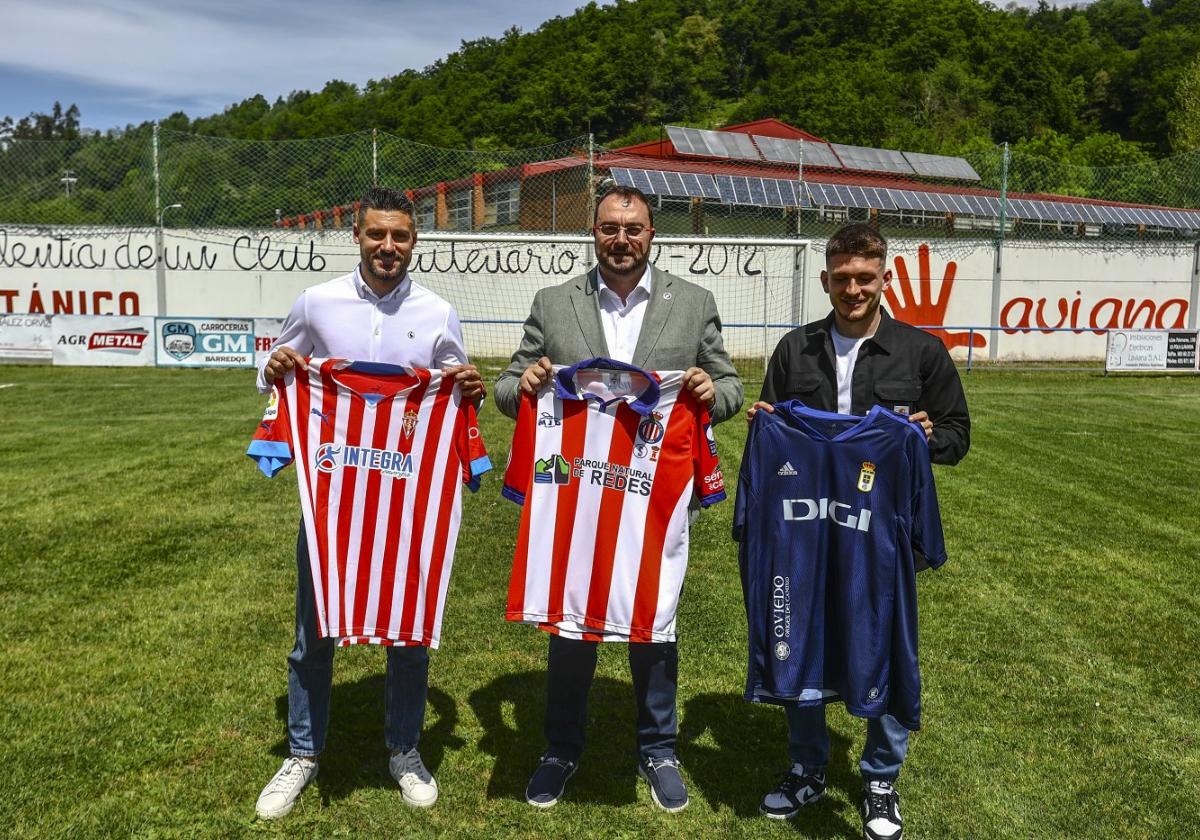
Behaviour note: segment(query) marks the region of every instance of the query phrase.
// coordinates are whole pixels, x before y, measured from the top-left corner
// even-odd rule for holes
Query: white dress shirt
[[[597,271],[600,279],[598,299],[604,335],[610,358],[626,363],[631,363],[640,333],[641,327],[651,294],[652,271],[648,264],[638,284],[623,303],[620,296],[609,287],[601,271]]]
[[[399,285],[384,297],[378,297],[363,280],[358,266],[353,272],[306,289],[296,300],[273,347],[286,346],[307,357],[340,358],[422,368],[438,368],[466,364],[468,360],[459,320],[453,307],[438,295],[416,282],[406,273]],[[271,389],[264,375],[265,362],[258,369],[257,388],[264,393]]]

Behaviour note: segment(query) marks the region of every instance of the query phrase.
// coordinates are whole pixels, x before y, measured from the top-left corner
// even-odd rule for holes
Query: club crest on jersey
[[[653,444],[660,442],[664,436],[665,430],[662,423],[660,422],[661,414],[656,412],[651,416],[639,423],[637,433],[640,440],[646,443]]]
[[[418,421],[418,413],[414,410],[408,410],[403,417],[403,433],[406,438],[411,438],[416,429]]]
[[[863,462],[857,484],[858,489],[863,492],[869,492],[872,490],[875,478],[875,472],[876,468],[874,464],[870,462]]]
[[[571,470],[569,463],[560,454],[556,453],[547,458],[538,458],[534,466],[534,483],[550,483],[564,485],[570,482]]]
[[[784,641],[778,641],[774,647],[774,654],[776,658],[782,661],[787,660],[790,655],[790,646]]]

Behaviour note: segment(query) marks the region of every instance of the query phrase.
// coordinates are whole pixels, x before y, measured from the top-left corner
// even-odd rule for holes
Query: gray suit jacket
[[[646,370],[685,370],[696,365],[706,371],[714,381],[716,402],[711,411],[714,422],[720,422],[739,412],[743,401],[743,386],[723,345],[720,319],[711,292],[652,266],[651,294],[631,363]],[[494,395],[499,410],[515,419],[520,405],[519,378],[528,366],[544,355],[554,364],[569,365],[591,358],[608,356],[598,302],[598,271],[594,269],[555,287],[547,287],[536,292],[520,346],[495,384]]]

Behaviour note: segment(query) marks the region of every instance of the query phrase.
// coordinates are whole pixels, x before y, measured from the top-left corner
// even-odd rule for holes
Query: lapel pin
[[[407,338],[411,339],[415,338],[415,332],[411,330],[407,333]]]
[[[668,291],[663,293],[662,298],[667,301],[671,300],[673,296],[672,292]]]

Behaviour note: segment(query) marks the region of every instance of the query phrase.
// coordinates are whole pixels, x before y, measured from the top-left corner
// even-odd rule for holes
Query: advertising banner
[[[0,315],[0,361],[29,361],[50,362],[52,357],[52,338],[50,317],[45,315]]]
[[[280,334],[285,319],[279,318],[254,318],[255,344],[255,366],[261,365],[269,354],[271,346]]]
[[[1106,371],[1196,371],[1198,363],[1198,331],[1118,330],[1108,334],[1106,361]]]
[[[154,364],[154,343],[151,335],[155,320],[150,317],[135,317],[76,315],[55,315],[51,319],[52,361],[56,365],[103,366],[148,366]]]
[[[191,318],[160,317],[155,319],[156,364],[163,367],[253,367],[255,362],[255,331],[253,319]]]

